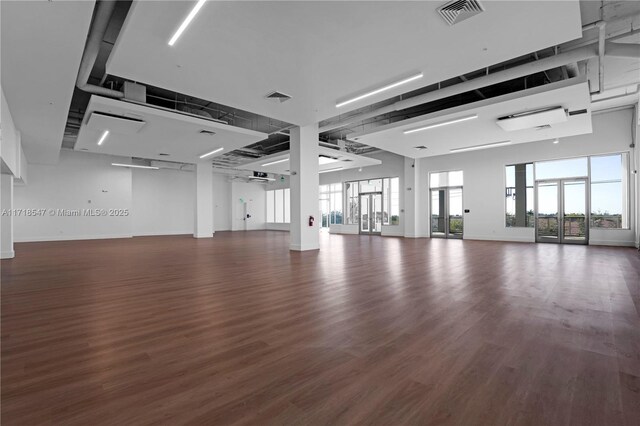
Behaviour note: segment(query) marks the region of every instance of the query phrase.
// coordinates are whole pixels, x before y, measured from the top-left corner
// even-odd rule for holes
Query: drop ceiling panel
[[[381,160],[376,159],[321,146],[319,149],[319,171],[341,168],[341,170],[372,166],[382,164]],[[290,164],[288,160],[291,152],[288,150],[270,156],[266,156],[256,161],[254,161],[238,166],[239,169],[271,173],[282,175],[290,175]]]
[[[168,46],[167,42],[195,3],[190,1],[134,2],[107,66],[108,73],[221,103],[299,125],[313,123],[385,98],[577,38],[582,35],[578,1],[484,1],[485,12],[452,26],[447,25],[436,11],[441,2],[356,1],[252,2],[208,1],[174,46]],[[337,100],[418,70],[424,73],[424,78],[338,110],[335,106]],[[292,99],[282,103],[263,98],[274,89],[290,95]]]
[[[198,156],[224,146],[224,150],[206,159],[207,162],[216,156],[267,138],[267,134],[237,127],[136,104],[93,95],[89,103],[86,114],[74,149],[105,154],[189,163],[201,161]],[[95,111],[103,113],[140,120],[146,123],[137,133],[123,132],[117,127],[110,127],[108,121],[104,121],[105,127],[86,125],[89,119]],[[97,143],[105,129],[110,132],[103,144],[98,147]],[[200,134],[202,130],[214,132],[214,135]]]
[[[499,97],[375,128],[367,132],[350,135],[350,139],[407,157],[416,158],[449,154],[451,149],[457,149],[487,144],[509,141],[514,144],[552,139],[584,134],[592,132],[591,119],[591,108],[588,84],[583,77],[573,79]],[[541,130],[532,129],[513,131],[505,131],[496,124],[497,118],[515,114],[548,108],[560,106],[569,111],[587,110],[587,113],[570,116],[566,122],[557,123]],[[404,135],[404,131],[472,116],[477,114],[478,118]],[[427,149],[415,149],[420,146]]]
[[[2,70],[1,84],[15,124],[20,131],[22,144],[27,160],[31,163],[57,163],[76,78],[88,31],[94,6],[94,0],[80,1],[1,1],[0,46]]]

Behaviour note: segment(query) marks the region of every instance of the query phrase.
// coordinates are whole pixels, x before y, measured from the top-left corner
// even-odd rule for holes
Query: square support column
[[[405,222],[404,229],[404,237],[409,238],[416,238],[421,236],[421,224],[419,211],[420,209],[420,191],[427,190],[419,187],[420,183],[420,164],[418,160],[406,157],[405,156],[404,161],[405,204],[404,207],[405,211],[404,218]]]
[[[13,224],[13,217],[12,213],[13,205],[13,176],[8,174],[1,174],[0,191],[0,211],[7,213],[0,216],[0,258],[5,259],[13,258],[15,256],[14,247]]]
[[[196,164],[196,186],[195,209],[194,232],[194,238],[209,238],[213,237],[214,230],[213,203],[213,169],[211,163],[204,163]]]
[[[290,237],[290,250],[298,251],[315,250],[319,249],[319,226],[321,218],[319,216],[319,166],[318,159],[319,153],[318,124],[293,128],[290,132],[290,168],[291,172],[290,183],[290,206],[291,210]],[[309,226],[310,217],[314,218],[313,225]]]

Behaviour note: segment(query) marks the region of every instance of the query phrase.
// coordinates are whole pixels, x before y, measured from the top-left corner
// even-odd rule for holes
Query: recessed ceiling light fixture
[[[97,144],[98,146],[102,145],[102,144],[106,139],[109,134],[109,130],[105,130],[99,140]]]
[[[560,142],[558,138],[556,138],[553,142],[553,144],[559,144],[559,142]]]
[[[453,124],[470,120],[479,118],[477,114],[472,115],[464,117],[435,124],[425,126],[404,131],[403,134],[409,134],[421,131]]]
[[[451,149],[450,152],[454,153],[455,152],[460,152],[477,150],[502,146],[511,144],[512,143],[509,139],[508,141],[504,141],[472,146],[468,147]]]
[[[221,147],[214,150],[199,156],[200,160],[201,159],[208,157],[214,154],[223,150],[225,148]]]
[[[270,162],[261,165],[264,167],[276,164],[281,163],[288,161],[289,161],[289,158],[285,158],[285,159],[278,160]]]
[[[112,166],[123,167],[132,168],[149,169],[156,170],[160,169],[158,167],[150,166],[136,165],[130,164],[112,163]]]
[[[336,103],[336,109],[341,107],[366,98],[383,92],[418,79],[423,77],[423,73],[421,72],[411,76],[371,91],[350,99],[340,102]]]
[[[171,38],[168,43],[169,46],[173,46],[178,39],[182,34],[191,22],[207,0],[198,0],[198,1],[191,11],[179,27]]]
[[[343,170],[343,167],[336,167],[338,168],[334,168],[322,170],[319,171],[320,174],[323,173],[331,172],[341,170]]]

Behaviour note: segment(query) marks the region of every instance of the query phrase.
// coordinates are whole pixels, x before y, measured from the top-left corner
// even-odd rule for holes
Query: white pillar
[[[421,236],[419,207],[420,209],[420,191],[427,190],[419,187],[420,183],[419,177],[420,173],[419,161],[411,158],[404,157],[404,166],[405,200],[404,207],[405,211],[404,218],[404,236],[407,238],[416,238]]]
[[[214,230],[213,223],[213,169],[211,163],[207,162],[205,163],[196,164],[196,185],[194,233],[194,238],[208,238],[213,237]]]
[[[13,176],[8,174],[1,174],[0,193],[0,210],[2,214],[0,218],[0,258],[4,259],[13,258],[15,255],[14,248],[13,225],[13,217],[12,213],[13,205]]]
[[[319,169],[318,159],[319,153],[318,124],[293,128],[290,132],[290,168],[291,172],[290,183],[290,206],[291,210],[290,219],[290,250],[301,251],[319,249],[319,226],[320,222],[319,211]],[[313,226],[309,226],[309,219],[311,215],[314,219]]]

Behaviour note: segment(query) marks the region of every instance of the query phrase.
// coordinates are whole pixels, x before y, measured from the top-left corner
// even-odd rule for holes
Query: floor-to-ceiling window
[[[266,218],[267,223],[290,223],[290,188],[283,189],[271,190],[266,191],[266,207],[267,211]]]
[[[361,218],[363,211],[361,204],[361,194],[373,194],[377,193],[381,194],[382,203],[380,217],[382,225],[398,225],[400,222],[400,189],[398,177],[392,177],[346,182],[345,185],[345,200],[346,204],[345,219],[345,223],[350,224],[361,224]],[[365,213],[373,219],[374,219],[374,214]]]
[[[628,153],[613,154],[544,161],[506,166],[505,210],[507,227],[526,226],[536,226],[536,241],[571,242],[588,243],[589,228],[628,229],[629,190],[628,185]],[[537,218],[531,221],[533,212]]]
[[[320,185],[319,190],[319,205],[321,216],[321,228],[327,228],[334,224],[343,224],[343,202],[342,183],[333,183],[335,184]]]
[[[430,215],[431,229],[431,236],[443,238],[462,238],[464,225],[463,220],[463,201],[462,197],[463,175],[463,171],[447,171],[443,172],[434,172],[429,174],[430,199],[431,211]]]

